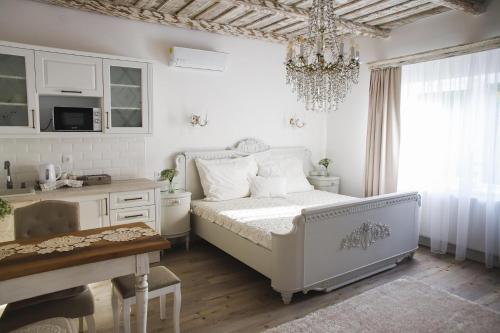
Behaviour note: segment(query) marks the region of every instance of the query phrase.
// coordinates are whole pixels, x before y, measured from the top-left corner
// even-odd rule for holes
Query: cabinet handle
[[[144,215],[142,214],[135,214],[137,215],[132,215],[124,216],[125,219],[135,218],[140,217],[144,217]]]
[[[123,201],[132,201],[141,200],[144,198],[142,197],[135,197],[133,198],[124,198]]]
[[[108,198],[105,198],[105,216],[108,216]]]
[[[110,127],[109,120],[110,116],[109,112],[106,112],[106,128],[109,129],[110,129]]]
[[[31,109],[32,117],[32,128],[35,129],[35,110],[33,109]]]
[[[73,93],[82,94],[82,91],[72,90],[61,90],[61,93]]]

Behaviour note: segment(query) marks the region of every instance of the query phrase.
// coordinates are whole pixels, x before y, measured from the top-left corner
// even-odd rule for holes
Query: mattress
[[[314,191],[301,192],[289,194],[286,198],[243,198],[224,201],[212,202],[201,200],[194,200],[191,204],[192,212],[208,221],[221,226],[259,245],[271,250],[272,248],[272,238],[271,233],[284,234],[290,232],[293,226],[293,219],[297,216],[301,214],[302,209],[311,207],[348,202],[357,199],[352,197],[322,191],[312,190]]]

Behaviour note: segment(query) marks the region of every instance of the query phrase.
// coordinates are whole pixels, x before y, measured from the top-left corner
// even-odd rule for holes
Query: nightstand
[[[181,192],[169,193],[166,191],[161,191],[161,235],[167,238],[171,238],[186,237],[186,250],[189,250],[190,219],[190,210],[191,192]]]
[[[336,176],[308,176],[307,178],[311,185],[313,185],[316,190],[326,191],[328,192],[335,193],[339,193],[340,177]]]

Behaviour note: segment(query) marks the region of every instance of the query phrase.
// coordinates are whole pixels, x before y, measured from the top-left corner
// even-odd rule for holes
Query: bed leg
[[[286,292],[282,292],[281,295],[282,300],[285,305],[290,304],[293,296],[293,293]]]

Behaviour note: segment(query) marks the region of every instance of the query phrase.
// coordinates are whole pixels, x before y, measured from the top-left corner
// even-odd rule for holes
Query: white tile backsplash
[[[25,182],[29,185],[34,183],[38,179],[37,168],[39,164],[49,162],[61,166],[64,172],[69,172],[79,175],[102,173],[110,174],[115,179],[145,177],[145,137],[130,137],[106,138],[65,138],[61,139],[53,138],[45,138],[0,139],[0,188],[6,188],[6,173],[3,169],[3,161],[7,160],[11,162],[12,175],[15,187],[19,187],[21,182]],[[72,155],[72,163],[62,163],[62,155]]]

